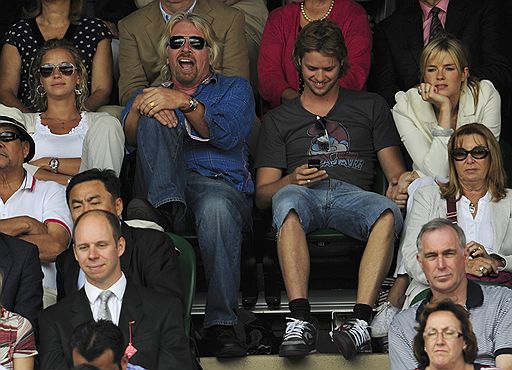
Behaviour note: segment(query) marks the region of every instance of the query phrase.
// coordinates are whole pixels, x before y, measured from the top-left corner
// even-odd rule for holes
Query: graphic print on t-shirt
[[[308,156],[320,159],[320,168],[328,168],[338,166],[354,169],[361,170],[365,161],[358,158],[358,154],[350,152],[350,136],[346,128],[339,122],[322,117],[317,116],[316,120],[307,131],[307,135],[312,138],[308,151]]]

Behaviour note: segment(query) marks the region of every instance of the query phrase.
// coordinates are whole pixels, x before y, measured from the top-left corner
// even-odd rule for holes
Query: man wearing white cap
[[[31,242],[37,246],[44,276],[43,283],[44,292],[43,303],[45,307],[56,302],[56,272],[54,263],[56,256],[68,246],[71,234],[70,230],[71,218],[66,204],[64,187],[54,182],[39,181],[23,169],[23,163],[31,160],[35,151],[35,144],[25,127],[23,116],[18,109],[0,106],[0,232]]]

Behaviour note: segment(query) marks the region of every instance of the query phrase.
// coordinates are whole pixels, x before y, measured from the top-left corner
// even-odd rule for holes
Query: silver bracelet
[[[432,135],[435,137],[451,137],[454,132],[454,130],[450,128],[446,129],[446,128],[439,129],[441,128],[436,128],[432,130]]]

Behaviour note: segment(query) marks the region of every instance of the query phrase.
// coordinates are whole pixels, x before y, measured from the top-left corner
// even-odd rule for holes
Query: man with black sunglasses
[[[119,22],[119,35],[120,45],[119,66],[120,70],[119,87],[119,98],[121,105],[125,105],[130,97],[137,89],[160,85],[162,81],[160,72],[161,66],[159,59],[159,42],[166,24],[172,16],[179,12],[193,13],[202,17],[209,23],[220,43],[220,51],[221,57],[216,68],[220,73],[230,76],[240,76],[249,79],[249,59],[247,42],[245,37],[244,28],[245,22],[243,13],[216,0],[186,0],[182,1],[160,0],[153,0],[150,4],[130,14]]]
[[[317,229],[332,228],[353,238],[367,242],[359,268],[359,277],[356,301],[352,315],[343,325],[332,332],[332,339],[345,358],[349,359],[370,345],[369,325],[373,309],[381,284],[389,269],[393,255],[394,242],[402,227],[402,216],[396,204],[387,197],[370,191],[378,160],[390,184],[405,171],[399,151],[400,140],[385,100],[374,94],[340,89],[337,82],[347,69],[347,52],[341,31],[332,20],[308,23],[301,31],[295,44],[293,60],[305,84],[303,95],[267,113],[260,135],[255,167],[257,167],[256,204],[260,209],[272,206],[274,227],[277,232],[277,245],[279,260],[289,300],[290,315],[279,354],[284,357],[303,357],[316,350],[317,329],[310,314],[310,304],[308,298],[309,256],[306,234]],[[396,190],[394,184],[387,189],[388,197]]]
[[[240,77],[229,77],[213,72],[219,57],[219,47],[209,22],[194,14],[178,13],[169,22],[161,42],[163,61],[167,65],[162,86],[144,89],[130,99],[123,113],[123,119],[127,145],[137,146],[137,158],[140,171],[139,195],[145,198],[168,219],[177,233],[184,230],[185,215],[193,220],[208,283],[208,291],[204,325],[216,344],[215,353],[217,357],[244,356],[247,350],[245,344],[237,338],[233,327],[237,322],[238,295],[240,282],[240,259],[242,231],[250,229],[252,202],[254,187],[248,165],[248,140],[255,115],[255,106],[249,81]],[[167,115],[170,110],[175,111],[177,120]]]
[[[22,113],[17,109],[0,105],[0,207],[2,211],[0,217],[0,232],[25,240],[34,244],[38,247],[41,264],[44,275],[43,284],[44,291],[43,304],[47,306],[56,302],[56,280],[55,257],[68,246],[71,234],[70,229],[72,224],[70,214],[66,204],[64,187],[54,182],[38,180],[23,168],[23,163],[28,162],[32,159],[35,153],[35,143],[26,130]]]

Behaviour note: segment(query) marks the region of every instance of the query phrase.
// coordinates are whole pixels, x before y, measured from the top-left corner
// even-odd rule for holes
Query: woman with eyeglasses
[[[25,2],[23,10],[22,19],[10,27],[3,40],[3,46],[0,56],[0,103],[9,106],[18,108],[23,112],[36,112],[35,98],[32,94],[31,78],[31,71],[36,53],[46,40],[55,39],[65,39],[72,43],[80,52],[90,79],[87,83],[88,91],[84,105],[86,110],[95,111],[102,105],[108,104],[112,87],[113,74],[112,69],[111,34],[107,27],[100,19],[83,16],[84,0],[34,0]]]
[[[474,363],[478,351],[477,339],[473,331],[471,322],[469,318],[469,313],[461,306],[448,299],[425,305],[421,313],[417,330],[413,345],[414,354],[420,365],[416,370],[477,370],[481,369],[480,365]]]
[[[77,49],[66,40],[54,39],[47,42],[42,46],[36,55],[32,72],[36,106],[41,113],[28,113],[24,115],[28,131],[36,143],[34,157],[26,167],[37,179],[55,181],[67,186],[70,177],[81,171],[94,167],[114,169],[119,175],[124,154],[124,135],[119,121],[106,113],[84,111],[84,105],[87,98],[87,72]]]
[[[438,217],[448,218],[459,225],[464,231],[467,239],[466,250],[466,276],[470,279],[486,283],[512,287],[512,197],[510,190],[506,188],[507,181],[500,148],[493,132],[483,124],[471,123],[458,128],[448,142],[447,149],[449,160],[449,177],[447,182],[425,186],[417,189],[414,195],[412,207],[405,220],[400,245],[399,254],[407,274],[401,276],[406,278],[406,283],[394,284],[390,291],[389,302],[379,307],[378,312],[372,323],[372,336],[379,337],[387,335],[390,323],[402,304],[406,307],[415,302],[428,288],[428,282],[416,258],[417,250],[416,239],[422,226],[429,221]]]

